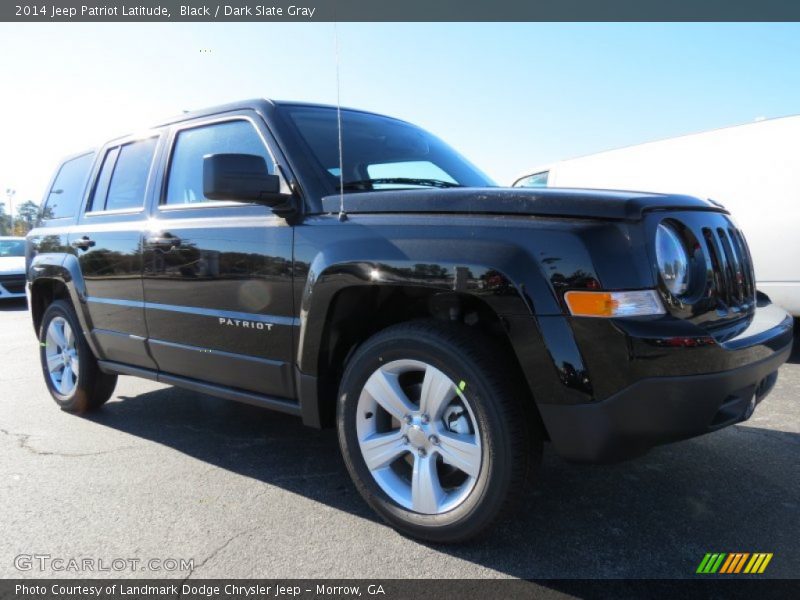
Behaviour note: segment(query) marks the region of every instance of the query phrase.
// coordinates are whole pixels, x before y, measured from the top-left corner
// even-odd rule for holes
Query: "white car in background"
[[[641,144],[558,162],[527,171],[515,180],[513,187],[555,187],[617,189],[684,194],[710,199],[723,205],[730,211],[747,239],[753,259],[758,289],[796,317],[800,317],[800,134],[800,115],[772,119]]]
[[[25,298],[26,271],[25,256],[25,238],[19,237],[0,237],[0,300],[15,298]]]

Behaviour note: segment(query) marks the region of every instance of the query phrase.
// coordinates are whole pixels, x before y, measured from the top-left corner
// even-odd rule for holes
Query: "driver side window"
[[[178,134],[174,144],[169,170],[166,195],[163,203],[171,205],[193,204],[211,201],[203,195],[203,157],[210,154],[224,154],[233,153],[257,155],[264,157],[270,173],[275,173],[275,165],[263,141],[251,122],[242,119],[181,130]]]

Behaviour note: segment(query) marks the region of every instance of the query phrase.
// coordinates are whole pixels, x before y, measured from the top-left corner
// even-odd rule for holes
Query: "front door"
[[[115,143],[103,149],[99,156],[96,176],[77,226],[70,232],[69,242],[78,258],[84,282],[89,331],[95,342],[102,359],[152,369],[156,367],[146,348],[142,276],[142,235],[147,222],[145,208],[147,196],[151,193],[150,179],[160,135],[156,133],[147,136]]]
[[[237,153],[262,155],[275,174],[275,163],[266,143],[267,134],[259,121],[248,114],[185,124],[172,130],[168,162],[149,229],[144,235],[144,279],[145,313],[149,336],[149,347],[161,373],[275,397],[293,397],[292,344],[295,324],[292,290],[292,227],[265,206],[205,199],[202,182],[203,157],[208,154]]]

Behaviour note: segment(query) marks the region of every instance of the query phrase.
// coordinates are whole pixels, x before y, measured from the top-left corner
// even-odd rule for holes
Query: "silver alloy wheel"
[[[431,365],[418,360],[397,360],[382,366],[369,377],[359,397],[357,412],[357,435],[362,456],[375,481],[391,499],[406,509],[425,514],[440,514],[456,508],[469,496],[479,475],[483,458],[479,431],[476,420],[467,398],[448,376]]]
[[[49,324],[46,337],[45,348],[46,363],[52,385],[59,394],[66,397],[71,395],[77,386],[79,370],[79,363],[76,338],[70,324],[62,317],[55,317]]]

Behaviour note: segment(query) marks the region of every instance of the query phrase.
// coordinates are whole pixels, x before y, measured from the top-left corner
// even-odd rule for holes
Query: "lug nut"
[[[413,419],[411,415],[406,415],[405,417],[405,421],[407,424],[411,424],[413,421]]]
[[[418,452],[420,457],[425,457],[427,453],[426,452],[424,448],[420,448]]]
[[[408,437],[404,435],[402,438],[402,442],[405,444],[407,444],[409,443],[409,439]]]
[[[421,421],[423,424],[427,424],[429,421],[429,417],[427,414],[423,414],[421,417]]]
[[[439,439],[436,435],[432,435],[429,437],[429,441],[434,445],[438,445],[439,443]]]

